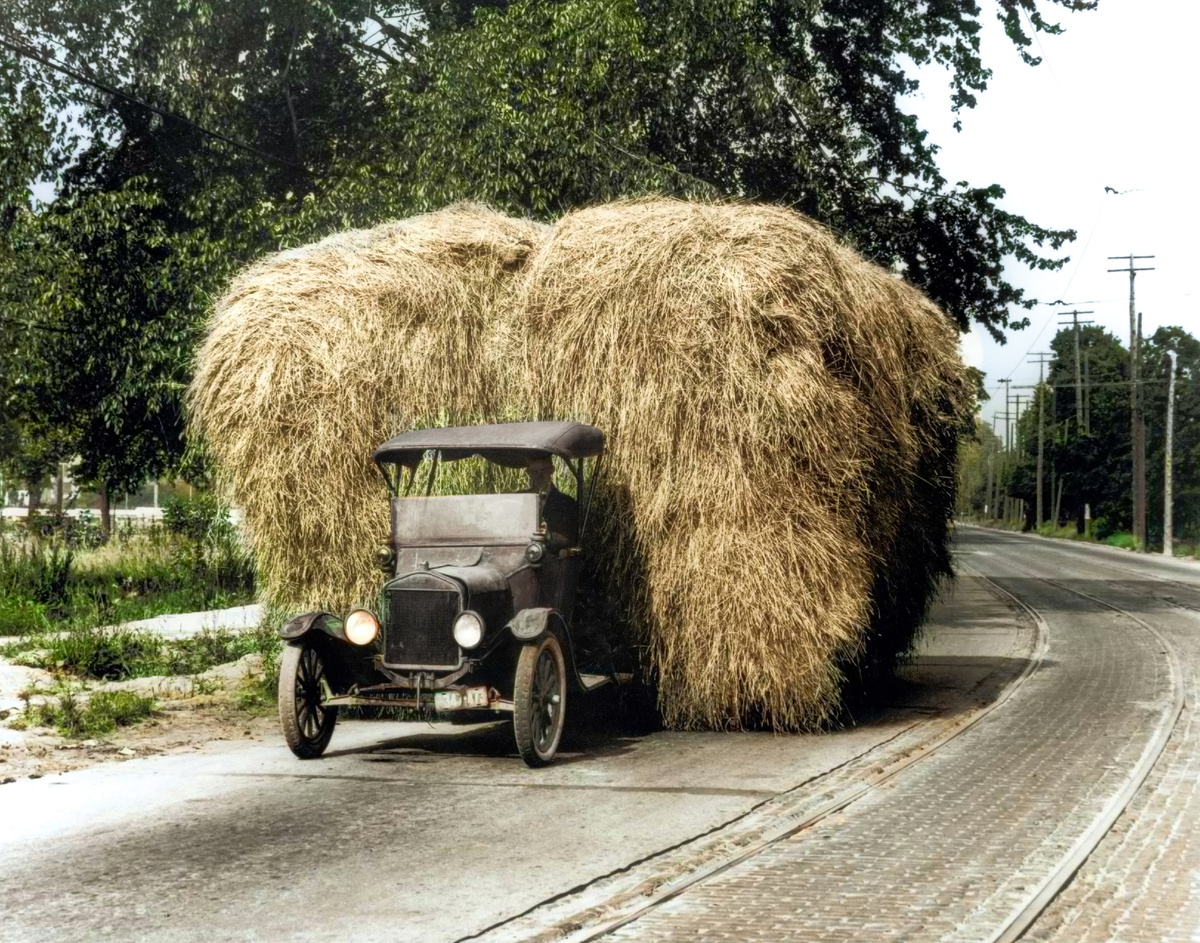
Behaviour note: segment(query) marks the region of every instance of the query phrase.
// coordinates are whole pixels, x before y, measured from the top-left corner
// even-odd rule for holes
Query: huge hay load
[[[503,217],[483,207],[466,204],[427,216],[335,236],[314,245],[272,256],[243,272],[216,307],[192,387],[192,409],[217,460],[222,484],[245,514],[263,593],[269,601],[288,608],[343,607],[378,590],[373,557],[388,528],[388,507],[382,481],[370,458],[371,450],[417,416],[452,422],[498,409],[486,357],[501,345],[506,299],[524,260],[547,234],[544,226]]]
[[[732,727],[754,722],[785,730],[818,726],[836,713],[848,680],[860,684],[909,648],[940,576],[949,572],[946,544],[954,493],[955,441],[969,401],[953,327],[920,293],[841,246],[829,233],[794,212],[772,207],[651,200],[616,203],[569,214],[549,232],[472,207],[458,208],[270,259],[243,275],[219,307],[196,380],[194,403],[233,497],[246,512],[266,592],[279,603],[342,605],[363,601],[372,584],[369,554],[386,533],[384,489],[369,461],[370,448],[401,427],[515,417],[584,419],[610,436],[592,549],[603,590],[657,678],[664,721],[675,727]],[[471,251],[450,250],[468,229]]]

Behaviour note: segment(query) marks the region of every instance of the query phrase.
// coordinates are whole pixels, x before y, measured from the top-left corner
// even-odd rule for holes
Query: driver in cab
[[[527,466],[529,481],[528,491],[539,494],[542,519],[546,524],[548,550],[557,554],[563,549],[575,546],[578,539],[578,509],[576,500],[561,492],[553,482],[553,462],[549,456],[533,458]]]

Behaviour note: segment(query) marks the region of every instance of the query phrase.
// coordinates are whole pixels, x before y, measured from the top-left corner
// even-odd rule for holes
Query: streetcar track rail
[[[1109,800],[1091,824],[1076,840],[1056,865],[1039,884],[1033,894],[1009,916],[993,935],[987,938],[987,943],[1012,943],[1022,936],[1068,884],[1113,827],[1136,795],[1166,748],[1186,704],[1185,685],[1181,663],[1173,646],[1157,628],[1128,610],[1095,596],[1072,588],[1052,578],[1038,576],[1007,559],[1003,565],[1027,572],[1027,576],[1092,602],[1128,618],[1144,629],[1158,642],[1170,668],[1172,683],[1171,703],[1124,784]]]
[[[973,714],[967,720],[877,774],[865,777],[857,786],[818,807],[802,819],[746,845],[739,853],[702,867],[648,890],[644,899],[597,920],[557,926],[532,938],[561,940],[565,943],[590,943],[626,926],[696,886],[736,867],[771,846],[791,838],[844,809],[953,740],[1008,703],[1030,677],[1043,665],[1049,644],[1049,628],[1040,611],[981,571],[960,560],[958,566],[1010,601],[1033,620],[1036,633],[1034,652],[1020,675],[1012,681],[995,701]],[[1127,609],[1047,577],[1039,576],[1007,559],[1002,565],[1024,572],[1028,577],[1127,617],[1154,637],[1167,661],[1172,681],[1170,703],[1126,780],[1046,876],[1034,886],[1031,894],[985,939],[987,943],[1011,943],[1021,938],[1069,883],[1134,799],[1167,746],[1186,704],[1182,666],[1173,646],[1157,628]],[[486,931],[470,939],[531,939],[527,936],[511,937],[492,936]],[[1115,564],[1103,563],[1104,568],[1147,576]],[[1162,582],[1175,583],[1196,591],[1200,588],[1162,577]]]
[[[981,532],[1020,542],[1033,542],[1046,550],[1057,551],[1079,558],[1086,558],[1091,565],[1134,575],[1139,579],[1165,583],[1181,587],[1192,592],[1200,594],[1200,568],[1197,568],[1195,583],[1141,570],[1120,564],[1103,552],[1104,546],[1045,537],[1037,535],[1009,532],[972,524],[962,526]],[[1179,608],[1200,611],[1200,608],[1179,604]],[[1142,555],[1150,562],[1162,562],[1149,555]]]
[[[763,832],[758,838],[743,842],[739,851],[703,865],[675,878],[652,884],[629,900],[629,895],[585,908],[581,913],[534,932],[506,932],[506,926],[532,914],[548,904],[576,895],[608,875],[542,902],[528,910],[454,942],[483,941],[494,943],[521,940],[553,940],[565,943],[586,943],[599,939],[636,920],[698,884],[722,874],[763,851],[802,832],[841,811],[966,732],[1007,704],[1043,663],[1049,640],[1049,627],[1038,611],[991,579],[967,564],[959,564],[1032,619],[1035,633],[1034,649],[1020,674],[1004,687],[996,699],[918,748],[904,752],[886,767],[876,766],[854,785],[783,827]],[[787,792],[819,785],[834,769]],[[707,837],[736,825],[745,815],[700,836]],[[663,853],[687,846],[693,839]],[[918,722],[896,736],[922,725]],[[660,853],[642,861],[651,860],[664,854]],[[604,911],[604,916],[596,917],[597,911]]]

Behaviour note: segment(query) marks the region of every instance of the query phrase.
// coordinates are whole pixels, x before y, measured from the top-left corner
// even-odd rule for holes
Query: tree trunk
[[[28,516],[32,517],[36,512],[40,505],[43,480],[39,478],[37,481],[31,480],[27,482],[28,489]]]
[[[109,542],[112,530],[111,511],[107,484],[102,481],[99,486],[101,539],[105,543]]]
[[[56,495],[56,510],[60,516],[63,512],[64,502],[64,491],[65,485],[63,464],[60,462],[57,466]]]

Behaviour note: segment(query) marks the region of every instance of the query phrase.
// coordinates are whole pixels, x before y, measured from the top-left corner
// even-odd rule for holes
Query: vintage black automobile
[[[574,422],[516,422],[408,431],[387,441],[373,453],[392,495],[392,535],[378,558],[385,575],[377,605],[344,613],[308,612],[289,620],[279,631],[287,643],[281,661],[278,704],[287,746],[300,758],[318,758],[330,743],[339,707],[378,705],[436,711],[439,718],[466,721],[511,717],[517,750],[530,767],[551,762],[562,738],[568,696],[628,678],[617,673],[605,645],[592,645],[575,626],[575,609],[588,513],[604,448],[604,436],[597,428]],[[439,467],[475,456],[492,467],[527,470],[530,488],[516,493],[433,495]],[[574,498],[554,487],[554,462],[573,484]]]

